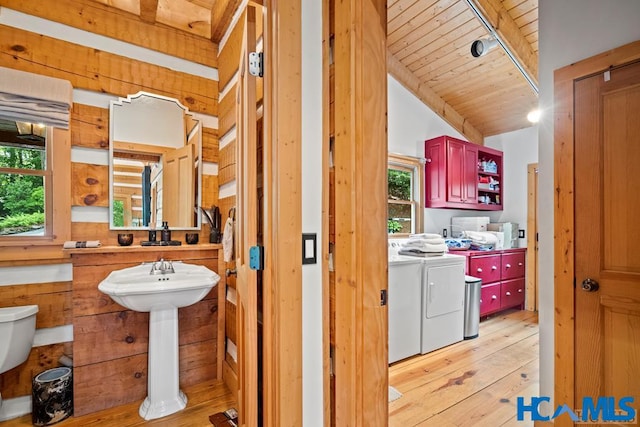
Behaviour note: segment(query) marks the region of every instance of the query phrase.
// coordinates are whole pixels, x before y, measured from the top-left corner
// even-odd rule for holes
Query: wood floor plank
[[[537,325],[538,319],[538,313],[524,310],[512,310],[496,314],[480,323],[480,334],[477,339],[464,341],[455,345],[458,347],[468,345],[464,343],[474,344],[478,342],[482,342],[486,336],[514,326],[525,324]],[[392,365],[391,369],[398,366],[406,367],[414,363],[421,363],[423,357],[428,357],[439,358],[443,357],[443,353],[449,352],[452,346],[437,350],[426,355],[418,356],[412,358],[397,362]]]
[[[474,394],[453,406],[422,423],[418,426],[439,426],[449,422],[458,427],[473,427],[482,425],[489,426],[500,426],[515,419],[517,396],[529,397],[537,394],[539,388],[538,363],[537,359],[511,373],[490,386]]]
[[[141,401],[78,417],[72,416],[59,424],[63,427],[132,427],[143,426],[166,427],[211,427],[208,417],[213,414],[237,406],[232,394],[221,380],[211,380],[183,389],[188,398],[187,406],[184,410],[177,413],[160,419],[145,421],[137,414]],[[31,414],[12,420],[0,422],[0,427],[21,427],[32,426]]]
[[[538,333],[537,324],[518,322],[488,334],[483,330],[482,335],[475,339],[461,342],[457,344],[423,356],[416,357],[411,363],[396,365],[390,368],[389,376],[391,384],[403,393],[420,386],[429,381],[446,375],[465,366],[490,356],[495,353],[502,351],[510,346]]]
[[[516,406],[517,396],[533,396],[539,393],[539,366],[537,313],[523,311],[505,313],[482,322],[480,328],[480,335],[477,339],[460,342],[441,350],[393,364],[389,371],[390,384],[404,394],[389,404],[390,415],[389,426],[437,426],[441,427],[480,426],[492,427],[504,425],[527,426],[527,422],[516,422]]]

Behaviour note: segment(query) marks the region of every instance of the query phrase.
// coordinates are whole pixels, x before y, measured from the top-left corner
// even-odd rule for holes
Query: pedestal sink
[[[185,408],[188,398],[179,388],[178,323],[178,308],[191,305],[203,299],[218,282],[220,278],[216,273],[203,266],[161,260],[154,263],[145,263],[134,267],[113,271],[99,284],[98,289],[109,296],[117,303],[131,310],[150,313],[149,326],[148,373],[148,394],[139,410],[140,416],[147,420],[158,418],[177,412]]]

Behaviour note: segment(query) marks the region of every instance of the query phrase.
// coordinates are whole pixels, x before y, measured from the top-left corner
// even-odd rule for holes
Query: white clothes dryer
[[[423,354],[463,340],[464,320],[465,265],[466,257],[458,255],[445,254],[441,256],[427,257],[423,259],[422,285],[421,340],[421,353]]]

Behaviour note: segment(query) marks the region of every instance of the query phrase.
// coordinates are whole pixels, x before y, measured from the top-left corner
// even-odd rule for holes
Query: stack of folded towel
[[[423,233],[421,234],[412,234],[409,238],[401,247],[398,254],[402,255],[425,256],[437,256],[442,255],[448,250],[445,241],[440,234]]]
[[[495,234],[488,232],[480,232],[470,231],[466,230],[468,231],[464,231],[464,235],[471,240],[470,250],[492,250],[498,242],[498,238]]]

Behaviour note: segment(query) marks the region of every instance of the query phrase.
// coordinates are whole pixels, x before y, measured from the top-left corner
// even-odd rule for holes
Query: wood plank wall
[[[218,270],[218,249],[205,250],[182,248],[180,251],[151,249],[141,252],[128,252],[73,254],[73,278],[74,374],[74,415],[78,416],[143,399],[147,392],[147,363],[149,314],[125,309],[97,289],[99,282],[111,271],[163,258],[167,260],[180,260]],[[214,288],[203,300],[191,306],[179,309],[179,334],[180,386],[184,387],[217,378],[217,332],[218,289]]]
[[[9,9],[46,20],[107,37],[112,40],[113,49],[108,51],[85,45],[82,36],[71,42],[47,33],[48,24],[38,26],[43,33],[32,32],[15,25],[0,25],[0,66],[69,80],[75,89],[82,89],[93,100],[105,96],[125,96],[142,90],[176,98],[193,112],[209,118],[205,123],[219,123],[218,80],[192,72],[178,71],[164,64],[154,63],[117,53],[122,49],[116,40],[153,50],[212,69],[218,68],[218,46],[209,39],[190,35],[171,28],[143,22],[136,16],[91,0],[63,0],[43,3],[35,0],[2,0],[3,14]],[[0,307],[38,303],[37,328],[41,330],[58,327],[71,331],[72,325],[92,331],[104,321],[97,315],[93,320],[81,319],[83,307],[73,300],[72,280],[47,283],[11,284],[0,281]],[[108,169],[106,162],[74,161],[71,166],[72,187],[70,205],[80,215],[71,219],[71,240],[100,240],[103,245],[117,245],[117,231],[111,231],[106,220],[98,219],[84,212],[106,212],[109,198]],[[49,368],[57,366],[61,355],[76,356],[76,362],[85,364],[76,374],[80,380],[106,372],[86,367],[106,362],[86,358],[81,347],[71,342],[61,342],[33,347],[27,363],[0,375],[0,386],[4,398],[31,395],[31,377]],[[109,143],[109,116],[107,101],[98,106],[76,101],[73,106],[70,125],[72,153],[90,152],[93,158],[107,158]],[[26,246],[10,251],[0,251],[0,278],[6,269],[27,266],[36,276],[43,265],[52,264],[61,268],[71,260],[60,248],[53,249]],[[183,362],[198,368],[191,374],[186,374],[186,381],[202,381],[223,370],[215,362],[216,346],[212,342],[190,348]],[[213,125],[203,127],[203,161],[227,169],[223,183],[230,183],[228,174],[235,162],[234,143],[226,149],[227,163],[220,163],[219,136],[225,133]],[[235,203],[234,195],[218,201],[219,185],[218,175],[203,175],[203,206],[220,205],[224,216]],[[185,326],[197,330],[202,330],[202,316],[217,308],[218,299],[213,296],[200,306],[195,324]],[[126,317],[127,326],[135,319],[136,333],[144,337],[147,324],[132,313]],[[146,361],[142,364],[141,353],[134,352],[128,358],[146,371]],[[220,264],[212,257],[206,262],[223,277]],[[206,224],[201,231],[200,242],[208,242],[209,228]],[[146,231],[134,231],[134,243],[146,238]],[[125,323],[125,319],[115,318],[111,312],[102,314],[115,322]],[[174,231],[173,239],[184,240],[184,231]],[[234,75],[231,71],[216,70],[229,79]],[[216,329],[215,316],[208,322]],[[87,332],[86,339],[95,336],[95,332]],[[145,382],[136,377],[135,384]],[[109,404],[119,404],[113,399]]]

